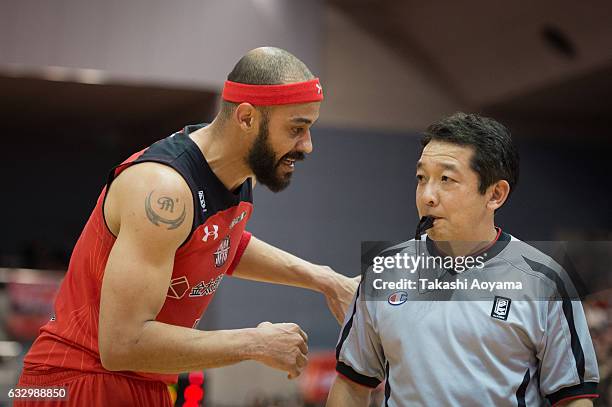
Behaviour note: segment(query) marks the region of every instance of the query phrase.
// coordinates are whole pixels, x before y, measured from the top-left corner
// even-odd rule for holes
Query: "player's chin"
[[[288,187],[290,183],[291,179],[292,173],[283,173],[279,170],[275,175],[274,179],[272,179],[267,182],[262,182],[262,184],[268,187],[271,191],[276,193],[282,191]]]
[[[289,186],[290,183],[292,178],[293,173],[291,172],[289,172],[287,173],[282,174],[279,176],[278,183],[283,186],[281,187],[284,189]]]

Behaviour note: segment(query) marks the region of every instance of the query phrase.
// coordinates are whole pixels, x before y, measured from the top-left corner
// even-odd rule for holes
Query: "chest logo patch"
[[[389,304],[396,306],[400,305],[406,302],[408,297],[406,292],[402,291],[401,291],[391,294],[388,298],[388,300]]]
[[[230,247],[230,236],[226,236],[221,242],[219,246],[213,254],[214,256],[215,265],[217,268],[221,267],[225,264],[227,260]]]
[[[214,294],[218,287],[223,277],[223,273],[217,277],[213,279],[206,283],[203,280],[196,285],[192,287],[190,292],[189,297],[195,297],[208,296]]]
[[[168,289],[167,297],[177,299],[181,299],[189,289],[189,284],[186,276],[182,276],[171,280],[170,285]]]
[[[242,213],[232,220],[232,221],[229,227],[231,229],[237,224],[243,220],[246,216],[246,211],[243,211]]]
[[[495,296],[493,306],[491,313],[491,317],[501,320],[507,320],[509,314],[511,303],[511,299],[499,296]]]

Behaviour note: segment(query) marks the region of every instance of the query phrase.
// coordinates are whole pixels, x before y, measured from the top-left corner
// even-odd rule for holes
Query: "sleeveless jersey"
[[[244,228],[252,212],[252,186],[250,178],[234,191],[228,191],[210,168],[200,149],[189,137],[190,133],[205,125],[187,126],[187,127],[135,154],[113,169],[92,213],[72,253],[68,270],[59,290],[54,306],[55,315],[40,331],[39,335],[24,360],[25,372],[63,369],[90,372],[109,372],[101,365],[98,344],[98,326],[101,286],[107,259],[116,239],[105,223],[103,208],[106,192],[115,178],[129,166],[144,162],[157,162],[171,167],[183,177],[191,190],[193,198],[194,216],[190,235],[176,252],[171,280],[163,307],[155,319],[160,322],[191,328],[196,326],[225,274],[231,274],[251,238]],[[118,374],[172,383],[177,381],[177,375],[157,374],[137,372],[112,372]]]

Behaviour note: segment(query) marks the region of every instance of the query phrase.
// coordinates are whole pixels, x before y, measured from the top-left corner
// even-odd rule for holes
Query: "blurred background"
[[[346,275],[359,274],[360,241],[410,239],[416,224],[414,166],[420,151],[419,134],[431,121],[460,110],[492,116],[510,128],[521,153],[521,178],[515,194],[498,214],[498,225],[522,240],[610,240],[612,233],[610,169],[612,141],[612,3],[602,0],[587,2],[541,0],[537,2],[342,0],[55,0],[0,1],[0,132],[2,136],[0,281],[0,406],[9,404],[5,391],[16,384],[22,358],[38,329],[52,314],[52,299],[68,263],[71,252],[105,182],[109,169],[133,153],[189,124],[210,121],[216,112],[220,90],[229,70],[247,50],[264,45],[283,47],[303,60],[322,81],[326,98],[313,133],[314,152],[299,168],[289,189],[276,195],[261,187],[255,190],[255,213],[247,228],[259,238],[316,263],[325,264]],[[334,376],[332,353],[340,329],[320,296],[306,291],[225,278],[199,329],[227,329],[254,326],[263,320],[298,323],[308,333],[313,354],[309,370],[300,381],[288,381],[283,374],[252,363],[204,372],[205,406],[301,406],[321,403]],[[603,293],[585,303],[602,375],[600,406],[609,406],[612,337],[610,298]],[[181,406],[183,390],[191,383],[201,387],[201,379],[184,376],[176,393]]]

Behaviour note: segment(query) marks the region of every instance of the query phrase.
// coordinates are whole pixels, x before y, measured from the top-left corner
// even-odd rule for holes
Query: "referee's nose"
[[[419,196],[416,198],[419,200],[419,204],[423,207],[436,207],[439,202],[438,194],[435,186],[431,183],[427,183],[421,187]]]

